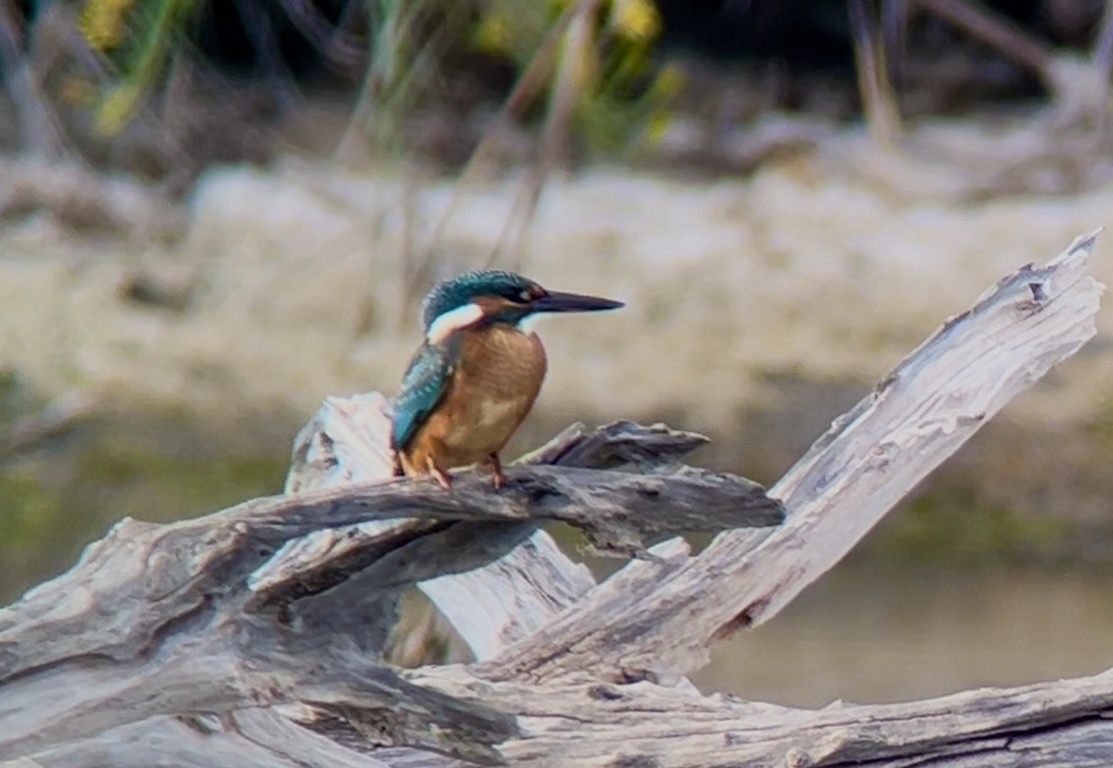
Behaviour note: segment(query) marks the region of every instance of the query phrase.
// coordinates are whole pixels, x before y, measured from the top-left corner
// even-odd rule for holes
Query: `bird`
[[[436,284],[423,299],[421,310],[424,338],[405,371],[391,419],[392,470],[396,476],[432,476],[445,490],[451,487],[450,469],[479,464],[490,468],[496,490],[507,484],[499,454],[533,407],[547,371],[546,352],[534,329],[537,320],[546,314],[611,310],[623,307],[623,302],[586,295],[547,290],[536,282],[513,272],[488,269],[468,272]]]

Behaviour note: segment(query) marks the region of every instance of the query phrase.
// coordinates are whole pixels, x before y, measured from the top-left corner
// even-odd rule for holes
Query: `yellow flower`
[[[124,36],[124,17],[136,0],[87,0],[80,14],[79,27],[84,37],[92,48],[103,51],[109,50],[120,44]]]
[[[638,42],[650,42],[658,36],[661,30],[662,22],[656,6],[652,0],[613,0],[611,21],[618,34],[628,39]]]

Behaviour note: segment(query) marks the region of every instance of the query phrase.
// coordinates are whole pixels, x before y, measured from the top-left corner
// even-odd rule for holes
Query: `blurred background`
[[[415,307],[432,281],[482,265],[520,270],[550,286],[626,299],[622,313],[556,320],[542,328],[552,367],[541,401],[514,444],[525,451],[572,421],[659,420],[714,437],[695,461],[772,484],[817,435],[942,322],[1019,264],[1045,261],[1113,214],[1113,144],[1109,92],[1113,45],[1113,3],[1102,0],[810,0],[0,0],[0,604],[73,563],[81,548],[123,516],[172,521],[281,489],[293,436],[325,396],[378,389],[391,394],[419,337]],[[1094,342],[1007,409],[887,518],[855,553],[768,626],[721,645],[696,681],[705,689],[791,704],[893,700],[1096,672],[1113,664],[1113,471],[1112,310],[1103,310]],[[1113,281],[1109,245],[1099,240],[1096,273]]]

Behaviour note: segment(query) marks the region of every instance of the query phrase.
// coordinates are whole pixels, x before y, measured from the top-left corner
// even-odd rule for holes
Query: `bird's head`
[[[432,343],[443,343],[456,331],[491,323],[506,323],[528,330],[531,322],[541,315],[551,313],[597,311],[615,309],[624,306],[623,302],[578,294],[550,291],[535,282],[515,273],[498,270],[479,270],[465,273],[436,285],[426,296],[422,305],[422,320],[428,341]]]

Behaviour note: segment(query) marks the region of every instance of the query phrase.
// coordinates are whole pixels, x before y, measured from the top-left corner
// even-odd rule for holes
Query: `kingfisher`
[[[424,298],[420,312],[425,338],[412,357],[394,405],[391,434],[395,476],[432,475],[445,490],[451,487],[450,468],[480,464],[491,468],[495,489],[506,483],[499,454],[530,411],[538,395],[547,369],[546,352],[533,327],[539,318],[550,313],[603,311],[621,308],[624,303],[604,298],[549,290],[519,274],[500,270],[477,270],[440,282]]]

